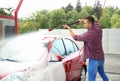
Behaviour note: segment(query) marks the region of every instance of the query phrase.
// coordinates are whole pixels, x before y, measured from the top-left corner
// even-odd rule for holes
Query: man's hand
[[[79,23],[79,24],[84,23],[84,20],[86,19],[78,19]]]
[[[71,28],[69,26],[65,24],[66,25],[62,25],[63,27],[63,28],[67,29]]]

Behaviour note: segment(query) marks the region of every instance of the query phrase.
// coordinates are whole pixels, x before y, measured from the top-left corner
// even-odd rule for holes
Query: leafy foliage
[[[97,0],[94,5],[94,13],[97,17],[99,21],[100,18],[102,9],[102,5],[101,5],[99,0]]]
[[[54,10],[50,12],[49,26],[49,27],[53,28],[56,27],[60,27],[66,22],[65,19],[65,15],[66,17],[64,10],[62,9],[57,9],[59,10]]]
[[[67,6],[67,7],[64,8],[65,12],[66,13],[67,13],[73,9],[73,7],[70,2]]]
[[[100,20],[100,26],[103,28],[111,28],[111,22],[110,24],[111,16],[111,12],[107,9],[105,9]]]
[[[59,27],[57,28],[62,28],[61,26],[64,24],[74,22],[78,19],[82,18],[86,18],[84,17],[91,15],[97,20],[99,20],[100,26],[103,28],[120,28],[120,9],[116,8],[110,6],[105,8],[103,11],[102,6],[100,3],[100,0],[97,0],[94,5],[92,8],[92,6],[88,6],[87,3],[85,6],[81,7],[81,5],[80,0],[77,0],[77,3],[75,8],[69,3],[66,7],[62,7],[62,8],[50,11],[45,10],[37,11],[30,16],[30,17],[20,20],[19,21],[19,32],[22,33],[33,31],[35,31],[41,28],[43,29],[51,27],[49,28]],[[70,27],[75,28],[83,28],[83,25],[82,24],[78,25],[75,25],[75,24]]]
[[[35,14],[34,12],[31,18],[33,19],[33,21],[38,23],[39,25],[40,26],[36,28],[38,29],[43,28],[43,29],[48,27],[49,13],[47,10],[43,10],[39,11],[35,11],[37,12]]]
[[[111,27],[115,28],[119,28],[120,26],[120,15],[116,13],[114,13],[111,18],[111,22],[110,20],[111,24]]]
[[[81,17],[79,18],[86,18],[84,17],[89,16],[89,14],[86,10],[82,10],[80,13],[80,15]]]
[[[40,25],[36,22],[34,22],[30,19],[26,19],[28,20],[19,20],[19,33],[24,33],[28,32],[37,31],[37,29],[39,26]]]
[[[11,6],[10,8],[0,8],[0,15],[10,16],[14,16],[12,14],[14,10],[14,8],[13,10]]]
[[[80,12],[82,8],[81,5],[80,0],[78,0],[76,6],[76,11],[79,12]]]

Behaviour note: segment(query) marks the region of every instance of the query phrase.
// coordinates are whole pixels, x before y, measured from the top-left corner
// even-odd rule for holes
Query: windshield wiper
[[[13,62],[20,62],[20,61],[9,59],[5,59],[5,60]]]
[[[21,62],[19,61],[10,59],[6,58],[8,59],[0,58],[0,61],[6,61],[17,62]]]

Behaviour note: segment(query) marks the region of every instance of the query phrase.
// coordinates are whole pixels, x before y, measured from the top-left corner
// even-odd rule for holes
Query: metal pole
[[[105,0],[103,6],[103,8],[102,8],[100,17],[98,21],[100,21],[100,19],[103,13],[103,11],[105,8],[106,0]]]
[[[16,8],[14,13],[15,23],[15,30],[17,36],[18,34],[18,12],[20,8],[23,1],[24,0],[20,0],[17,7]]]

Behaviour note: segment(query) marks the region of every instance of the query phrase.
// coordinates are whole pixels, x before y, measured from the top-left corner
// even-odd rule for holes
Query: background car
[[[86,74],[87,68],[86,63],[81,60],[81,54],[80,56],[81,51],[79,49],[77,45],[73,40],[66,38],[58,37],[56,36],[40,35],[40,33],[30,33],[32,34],[28,34],[21,36],[19,36],[15,38],[12,38],[8,40],[5,40],[8,42],[3,42],[5,43],[1,45],[0,50],[0,81],[85,81],[86,79]]]

